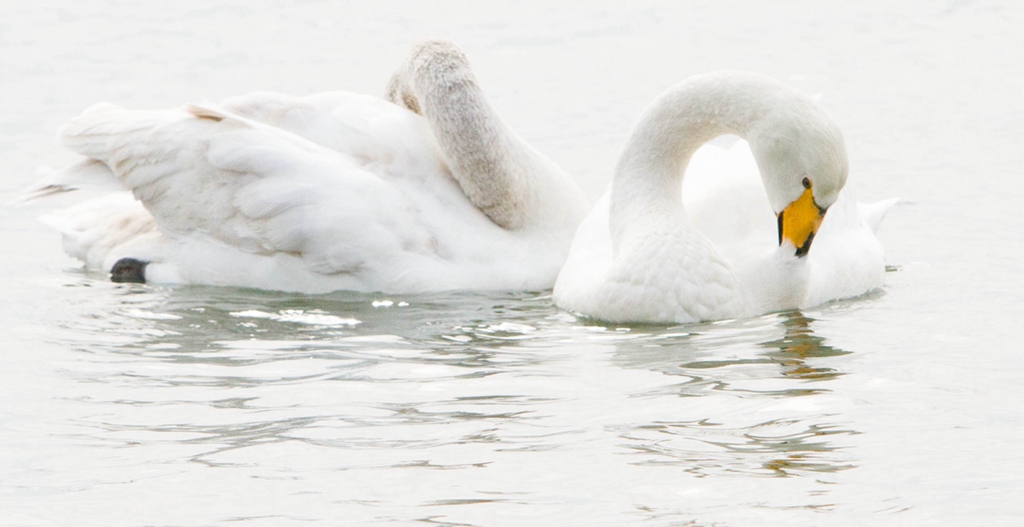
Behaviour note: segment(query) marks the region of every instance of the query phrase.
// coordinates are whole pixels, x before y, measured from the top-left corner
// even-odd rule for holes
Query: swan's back
[[[425,167],[432,172],[449,172],[426,120],[377,97],[338,91],[298,97],[272,92],[257,92],[227,99],[219,105],[228,111],[291,133],[329,149],[348,155],[361,164],[379,166],[383,176],[409,177],[416,167]]]

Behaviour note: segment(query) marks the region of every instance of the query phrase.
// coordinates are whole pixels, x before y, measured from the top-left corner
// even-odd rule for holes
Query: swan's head
[[[385,98],[393,103],[406,108],[418,114],[423,114],[422,99],[429,90],[445,89],[448,85],[474,81],[472,71],[467,57],[455,43],[444,40],[427,40],[413,46],[404,64],[394,73],[386,89]]]
[[[828,208],[836,201],[848,175],[848,160],[840,128],[809,98],[801,96],[775,110],[750,131],[748,138],[764,182],[770,203],[778,218],[779,245],[792,244],[797,257],[806,255]]]

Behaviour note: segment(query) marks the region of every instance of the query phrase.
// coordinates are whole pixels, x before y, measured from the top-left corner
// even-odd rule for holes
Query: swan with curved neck
[[[64,234],[66,250],[91,268],[114,273],[114,280],[229,285],[316,293],[338,290],[413,292],[457,289],[543,289],[552,285],[587,206],[580,190],[568,175],[526,143],[502,122],[477,84],[466,57],[452,42],[430,41],[417,45],[390,83],[387,100],[343,92],[331,92],[302,97],[260,92],[229,99],[218,105],[190,105],[173,110],[132,111],[106,103],[93,106],[61,130],[63,143],[88,158],[44,180],[29,197],[75,189],[82,180],[105,180],[131,192],[137,198],[83,204],[51,219]]]
[[[807,255],[828,208],[836,202],[849,172],[841,131],[817,104],[796,90],[762,75],[725,71],[693,77],[661,94],[642,115],[618,162],[609,192],[582,223],[554,290],[554,300],[561,307],[608,321],[681,322],[741,317],[799,306],[806,296],[809,272]],[[682,206],[682,180],[690,158],[706,142],[723,134],[736,134],[748,140],[770,204],[776,214],[779,249],[753,262],[732,262],[723,257],[709,239],[692,227]]]

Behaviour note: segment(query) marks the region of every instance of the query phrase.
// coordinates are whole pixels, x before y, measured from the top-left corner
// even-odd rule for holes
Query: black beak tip
[[[777,213],[778,238],[778,242],[781,247],[783,238],[783,216],[785,211]]]
[[[807,255],[811,246],[811,244],[814,238],[814,234],[815,233],[811,232],[808,237],[804,244],[797,249],[795,255],[801,258]]]

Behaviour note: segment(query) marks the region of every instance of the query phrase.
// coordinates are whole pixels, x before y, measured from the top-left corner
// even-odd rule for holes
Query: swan
[[[611,322],[683,323],[748,317],[773,311],[816,305],[834,299],[855,296],[881,286],[885,270],[884,253],[874,232],[893,199],[867,206],[840,194],[848,177],[848,160],[840,129],[812,99],[776,80],[752,73],[721,71],[691,77],[663,93],[644,111],[622,153],[609,188],[580,225],[553,291],[554,302],[564,309]],[[728,156],[752,156],[757,166],[723,167],[723,156],[709,162],[705,157],[683,181],[693,155],[708,142],[727,133],[746,139],[727,151]]]
[[[114,281],[222,285],[312,293],[340,290],[404,293],[459,289],[500,290],[550,289],[565,258],[575,229],[589,208],[581,190],[566,173],[513,132],[497,115],[478,85],[464,52],[448,41],[428,41],[416,45],[389,82],[386,100],[342,91],[299,97],[261,91],[212,104],[194,104],[170,110],[136,111],[101,102],[60,129],[60,140],[86,159],[46,177],[24,196],[24,201],[89,185],[120,190],[43,218],[62,233],[64,249],[91,269],[110,272]]]

